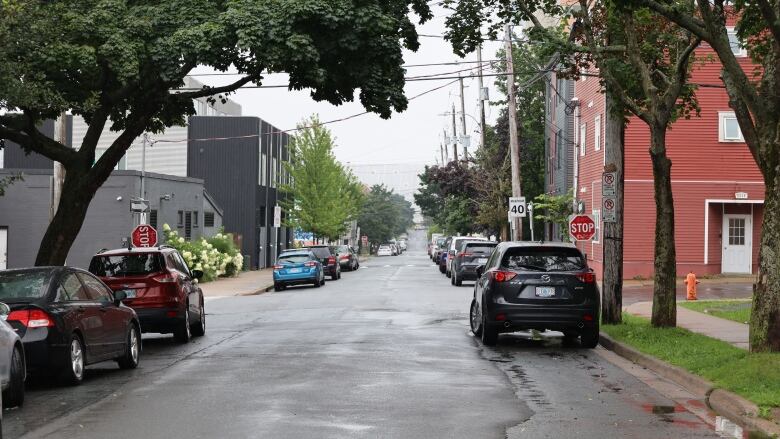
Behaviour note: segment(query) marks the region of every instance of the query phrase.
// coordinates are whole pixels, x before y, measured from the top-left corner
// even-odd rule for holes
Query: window
[[[599,243],[600,241],[601,223],[601,214],[600,210],[593,210],[592,213],[595,224],[595,232],[594,236],[592,240],[592,243]]]
[[[87,289],[87,293],[91,299],[103,303],[112,303],[112,296],[110,292],[103,283],[88,274],[79,273],[78,276],[86,287]]]
[[[733,112],[719,112],[719,142],[743,142],[744,139],[736,117]]]
[[[215,216],[214,212],[204,212],[204,227],[214,227],[214,224]]]
[[[184,224],[184,212],[180,210],[177,213],[177,227],[181,228]]]
[[[33,301],[44,296],[48,293],[49,277],[49,271],[39,269],[19,272],[7,271],[0,271],[0,300],[5,301],[17,301],[21,299],[26,299]]]
[[[563,78],[561,77],[557,77],[556,85],[556,89],[558,97],[559,100],[563,101],[564,97],[564,87],[565,83]]]
[[[196,212],[192,212],[193,218],[192,220],[194,229],[199,227],[199,212],[195,211]]]
[[[601,115],[596,115],[594,122],[594,150],[598,152],[601,148]]]
[[[547,272],[554,271],[576,271],[584,269],[586,266],[582,253],[578,250],[574,248],[562,247],[515,247],[508,249],[501,262],[501,266],[517,270],[526,270]]]
[[[739,57],[743,57],[747,56],[747,52],[746,48],[742,45],[737,36],[736,30],[732,27],[728,27],[727,31],[729,42],[731,49],[735,56]]]
[[[157,227],[158,215],[158,211],[156,210],[151,210],[149,214],[149,219],[148,221],[149,225],[150,225],[156,229]]]
[[[87,301],[91,300],[88,294],[87,290],[74,273],[66,273],[63,277],[58,290],[57,301]]]
[[[190,240],[192,235],[192,212],[185,212],[184,217],[184,236],[185,240]]]
[[[556,136],[556,169],[561,169],[562,165],[563,149],[563,139],[562,130],[559,129]]]
[[[267,186],[267,154],[262,152],[260,156],[259,173],[259,186]]]
[[[587,126],[586,123],[582,123],[580,127],[580,135],[579,139],[580,153],[581,157],[586,155],[586,130]]]
[[[277,186],[277,173],[278,161],[276,157],[272,157],[272,164],[270,176],[270,183],[271,187],[276,188]]]
[[[745,245],[745,240],[746,220],[743,218],[729,218],[729,234],[728,239],[730,247],[735,245],[740,246]]]

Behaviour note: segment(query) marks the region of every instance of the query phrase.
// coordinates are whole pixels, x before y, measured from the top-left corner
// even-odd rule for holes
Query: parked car
[[[27,371],[33,374],[57,373],[65,382],[78,385],[83,379],[86,365],[114,359],[122,369],[132,369],[138,367],[142,346],[139,320],[134,310],[122,304],[123,292],[113,294],[110,288],[94,275],[83,270],[69,267],[37,267],[0,271],[0,299],[11,308],[6,320],[20,337],[24,347]]]
[[[274,291],[281,291],[292,285],[312,284],[316,287],[319,287],[325,283],[325,276],[322,264],[313,252],[309,250],[282,252],[273,268]]]
[[[589,268],[583,255],[574,245],[557,243],[542,244],[534,243],[506,242],[498,245],[485,265],[478,268],[479,279],[476,283],[470,313],[470,321],[472,332],[481,338],[485,345],[495,345],[499,333],[533,329],[562,331],[566,340],[580,338],[582,347],[593,348],[597,346],[599,338],[599,321],[600,295],[593,270]]]
[[[457,286],[461,286],[464,280],[477,280],[477,268],[486,264],[489,256],[498,244],[494,242],[480,241],[463,241],[460,245],[459,250],[452,259],[451,268],[451,284]]]
[[[439,270],[442,274],[446,274],[447,270],[447,260],[449,255],[447,250],[450,246],[453,237],[447,237],[441,247],[439,253],[438,260]]]
[[[0,338],[0,381],[2,389],[2,407],[8,408],[20,406],[24,403],[25,389],[26,369],[24,348],[20,337],[6,320],[11,311],[10,307],[7,304],[0,302]]]
[[[407,241],[405,240],[400,240],[398,243],[399,246],[401,250],[401,252],[403,252],[407,250]]]
[[[330,276],[332,280],[337,280],[341,278],[341,270],[340,265],[335,254],[332,253],[329,246],[325,245],[317,245],[306,247],[306,248],[312,251],[316,257],[320,260],[326,275]]]
[[[387,244],[384,244],[379,246],[377,252],[377,256],[392,256],[393,252],[391,246]]]
[[[347,245],[339,245],[337,246],[331,246],[331,252],[337,255],[338,260],[342,270],[353,271],[359,268],[359,263],[358,256],[355,250],[351,247]]]
[[[452,269],[452,264],[455,258],[456,254],[459,250],[463,243],[467,241],[487,241],[486,238],[479,237],[457,236],[456,237],[452,237],[450,242],[446,248],[448,253],[446,268],[445,273],[448,278],[451,277]]]
[[[434,252],[437,248],[437,243],[439,239],[443,237],[443,234],[437,233],[432,233],[431,238],[428,244],[428,256],[433,260],[435,260],[435,257]]]
[[[147,248],[119,249],[101,252],[94,256],[90,262],[89,271],[99,277],[116,293],[123,293],[123,303],[135,310],[141,323],[141,331],[152,333],[172,333],[177,341],[183,343],[189,342],[192,336],[204,336],[206,328],[206,317],[203,294],[196,281],[204,274],[199,271],[191,271],[181,255],[176,249],[166,246]]]

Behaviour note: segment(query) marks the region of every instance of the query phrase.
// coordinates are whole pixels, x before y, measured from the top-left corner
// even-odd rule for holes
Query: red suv
[[[100,252],[91,259],[89,271],[99,277],[115,292],[123,291],[126,297],[124,304],[134,309],[139,317],[142,332],[163,333],[173,333],[177,341],[184,343],[189,342],[191,336],[201,336],[205,334],[205,314],[203,294],[196,281],[203,275],[198,271],[191,272],[179,252],[172,247],[162,246],[150,248],[120,249]]]

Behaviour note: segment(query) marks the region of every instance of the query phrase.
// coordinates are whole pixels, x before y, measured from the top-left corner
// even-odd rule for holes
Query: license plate
[[[538,297],[551,297],[555,296],[555,288],[553,287],[536,287],[535,291],[535,295]]]
[[[486,264],[488,259],[489,258],[478,258],[477,261],[478,264]]]
[[[287,271],[290,273],[301,273],[302,271],[302,269],[300,268],[291,268]]]
[[[125,293],[126,298],[135,298],[136,296],[136,290],[132,289],[126,289],[120,291]]]

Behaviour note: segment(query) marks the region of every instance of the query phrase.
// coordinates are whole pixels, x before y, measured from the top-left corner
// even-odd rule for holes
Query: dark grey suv
[[[598,344],[600,297],[593,270],[589,268],[582,253],[573,245],[558,243],[542,244],[538,243],[509,242],[499,244],[484,266],[479,267],[479,279],[476,283],[470,313],[470,321],[472,332],[481,338],[485,345],[495,345],[499,333],[533,329],[562,331],[566,339],[572,340],[580,336],[582,347],[594,348]]]
[[[475,280],[478,278],[477,273],[477,268],[486,264],[489,257],[498,244],[494,242],[480,241],[465,241],[460,243],[459,247],[456,251],[451,264],[451,284],[455,286],[461,286],[464,280]]]

